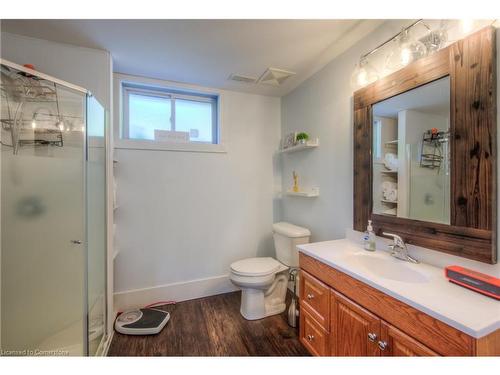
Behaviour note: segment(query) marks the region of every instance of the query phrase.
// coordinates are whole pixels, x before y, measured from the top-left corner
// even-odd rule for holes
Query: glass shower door
[[[86,94],[54,82],[34,77],[2,64],[1,87],[1,181],[1,347],[3,355],[81,355],[86,353],[86,305],[84,297],[86,292],[85,273],[86,269],[85,234],[85,132]]]

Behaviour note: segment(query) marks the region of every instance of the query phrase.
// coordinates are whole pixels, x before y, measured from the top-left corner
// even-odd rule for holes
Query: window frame
[[[114,77],[114,90],[119,94],[115,96],[115,107],[119,115],[114,117],[117,121],[114,132],[115,140],[115,148],[122,149],[156,150],[195,152],[226,152],[222,124],[222,93],[205,88],[190,85],[174,83],[152,79],[132,76],[116,73]],[[212,142],[191,141],[186,143],[164,142],[142,139],[128,139],[129,132],[128,121],[128,97],[132,92],[159,98],[167,98],[171,100],[171,129],[175,131],[175,100],[180,99],[198,102],[212,102]]]

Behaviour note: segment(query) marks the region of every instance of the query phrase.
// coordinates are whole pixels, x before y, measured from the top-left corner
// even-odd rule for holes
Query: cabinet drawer
[[[329,319],[330,310],[329,295],[329,287],[306,272],[302,271],[300,281],[300,301],[301,307],[305,307],[318,323],[328,332],[330,328]]]
[[[329,334],[312,316],[307,308],[302,308],[300,314],[300,342],[308,349],[310,353],[316,356],[325,356],[329,355]]]

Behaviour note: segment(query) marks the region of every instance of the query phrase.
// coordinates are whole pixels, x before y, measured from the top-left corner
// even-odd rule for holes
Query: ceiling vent
[[[285,80],[292,76],[296,74],[296,73],[284,70],[273,68],[268,68],[259,79],[258,83],[260,83],[274,86],[278,86],[282,85]]]
[[[234,73],[229,76],[229,80],[246,83],[256,83],[257,79],[256,78],[238,74],[237,74]]]

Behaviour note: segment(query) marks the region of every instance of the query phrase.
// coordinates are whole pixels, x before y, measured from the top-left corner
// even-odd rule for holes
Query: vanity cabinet
[[[311,354],[319,356],[457,356],[500,355],[500,329],[478,340],[457,329],[382,292],[310,256],[300,253],[300,294],[299,298],[300,308],[300,340]]]

